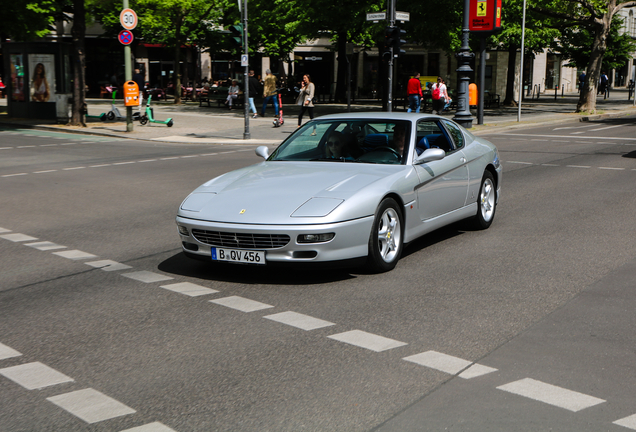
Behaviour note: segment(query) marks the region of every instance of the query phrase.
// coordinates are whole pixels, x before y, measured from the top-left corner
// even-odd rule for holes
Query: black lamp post
[[[469,0],[464,0],[464,10],[462,34],[462,44],[459,53],[455,54],[458,60],[459,66],[457,70],[460,74],[457,103],[457,110],[453,120],[466,128],[472,128],[473,118],[470,112],[469,97],[469,73],[473,72],[470,66],[470,62],[474,57],[474,53],[470,52],[469,41]]]

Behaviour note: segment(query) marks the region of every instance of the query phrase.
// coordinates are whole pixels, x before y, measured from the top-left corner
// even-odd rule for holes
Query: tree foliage
[[[636,6],[636,0],[535,0],[532,9],[549,18],[555,18],[562,21],[561,28],[579,26],[586,29],[593,37],[590,47],[590,54],[586,72],[587,78],[577,105],[577,112],[585,111],[593,113],[596,109],[596,88],[602,69],[603,60],[608,50],[608,38],[612,27],[615,23],[614,17],[618,11],[624,8]]]
[[[48,34],[53,23],[59,6],[55,0],[0,0],[0,34],[0,38],[5,39],[11,39],[17,41],[27,41],[42,37]]]
[[[560,36],[558,41],[554,41],[549,45],[553,51],[560,53],[567,62],[564,66],[576,68],[582,70],[586,69],[589,63],[591,55],[591,49],[594,39],[594,35],[589,26],[584,26],[579,24],[560,28]],[[632,37],[625,33],[621,33],[619,30],[624,21],[619,15],[614,15],[612,25],[607,37],[607,50],[603,58],[602,69],[606,71],[622,67],[631,57],[631,53],[636,50],[636,43]]]

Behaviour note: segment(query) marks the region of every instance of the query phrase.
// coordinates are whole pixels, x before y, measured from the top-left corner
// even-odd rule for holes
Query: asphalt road
[[[178,204],[195,187],[218,174],[259,161],[252,146],[168,144],[24,130],[0,130],[0,367],[0,431],[209,431],[544,431],[616,431],[636,429],[635,358],[633,346],[636,239],[636,125],[634,117],[587,123],[566,123],[543,128],[500,130],[486,136],[498,146],[504,167],[503,194],[491,229],[472,232],[459,223],[410,244],[395,271],[375,276],[359,271],[301,271],[240,267],[214,268],[182,257],[174,219]],[[317,325],[308,331],[289,324],[290,311]],[[226,306],[235,296],[260,303],[240,303],[234,307],[257,306],[249,312]],[[368,349],[342,341],[353,335],[368,336]]]

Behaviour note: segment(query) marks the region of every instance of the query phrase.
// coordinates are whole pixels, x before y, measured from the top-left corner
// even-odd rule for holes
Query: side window
[[[420,121],[417,126],[416,151],[418,155],[428,148],[438,148],[442,149],[447,153],[451,152],[453,149],[446,136],[446,132],[442,129],[437,121],[432,121]]]
[[[460,128],[455,124],[448,121],[443,121],[454,143],[455,149],[460,149],[464,147],[465,141],[464,136]]]

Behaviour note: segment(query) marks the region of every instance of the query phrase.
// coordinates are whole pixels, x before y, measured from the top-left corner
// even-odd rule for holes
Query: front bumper
[[[300,262],[298,263],[340,261],[368,256],[368,244],[373,222],[373,216],[354,220],[329,224],[297,225],[261,225],[209,222],[177,216],[176,223],[182,230],[187,229],[188,235],[180,234],[183,250],[189,255],[194,255],[211,259],[211,247],[222,247],[222,245],[212,245],[201,242],[191,234],[193,229],[242,234],[281,234],[290,236],[290,241],[284,246],[276,248],[251,248],[231,247],[236,249],[247,250],[265,250],[267,262]],[[321,243],[297,243],[297,237],[302,234],[323,234],[326,233],[335,233],[334,238],[327,242]]]

